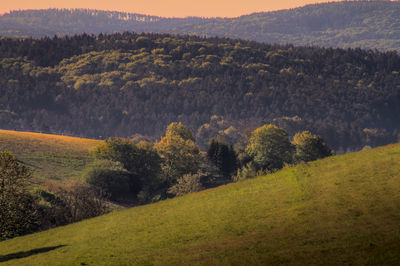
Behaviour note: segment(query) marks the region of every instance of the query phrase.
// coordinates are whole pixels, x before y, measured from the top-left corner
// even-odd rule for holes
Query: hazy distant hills
[[[0,16],[0,35],[5,36],[34,37],[86,33],[93,34],[129,31],[142,32],[153,32],[183,34],[194,34],[204,36],[215,36],[246,39],[270,43],[325,46],[330,47],[356,47],[386,50],[400,50],[400,2],[380,1],[371,2],[357,1],[310,5],[300,8],[273,12],[257,13],[236,18],[217,18],[209,19],[193,17],[183,18],[166,18],[127,13],[77,9],[73,10],[59,10],[55,9],[22,11],[16,11]]]
[[[189,18],[166,18],[129,13],[96,10],[78,9],[69,10],[65,9],[47,9],[45,10],[38,10],[16,11],[0,16],[0,35],[7,36],[30,37],[39,37],[59,35],[71,35],[85,33],[93,34],[106,33],[112,33],[128,31],[143,32],[182,32],[187,28],[191,28],[212,22],[223,21],[223,19],[206,19],[193,17]]]

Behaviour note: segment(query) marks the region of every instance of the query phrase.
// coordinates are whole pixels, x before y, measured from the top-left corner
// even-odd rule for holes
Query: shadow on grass
[[[0,263],[15,259],[18,259],[27,257],[41,253],[43,253],[48,252],[65,246],[67,245],[57,245],[59,246],[54,246],[41,248],[33,249],[32,250],[19,252],[5,255],[0,255]]]

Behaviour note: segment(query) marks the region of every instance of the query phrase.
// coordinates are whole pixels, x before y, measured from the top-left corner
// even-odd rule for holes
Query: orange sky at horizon
[[[183,17],[190,16],[213,17],[235,17],[256,12],[269,11],[299,7],[309,4],[327,2],[335,2],[340,0],[248,0],[244,1],[234,0],[205,0],[201,1],[181,0],[125,0],[114,0],[110,1],[102,0],[41,0],[2,0],[0,3],[0,14],[6,13],[12,10],[37,9],[56,8],[86,8],[102,10],[119,11],[144,14],[168,17]]]

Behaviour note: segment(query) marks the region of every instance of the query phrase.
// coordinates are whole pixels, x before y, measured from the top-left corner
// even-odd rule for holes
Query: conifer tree
[[[220,171],[225,177],[229,177],[237,168],[237,157],[232,145],[228,146],[226,143],[222,142],[212,139],[209,144],[207,152],[207,157]]]

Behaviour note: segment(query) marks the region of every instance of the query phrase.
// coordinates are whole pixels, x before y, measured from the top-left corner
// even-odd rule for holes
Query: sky
[[[234,17],[255,12],[269,11],[299,7],[307,4],[327,2],[328,0],[0,0],[0,15],[11,10],[36,9],[55,8],[86,8],[104,10],[120,11],[160,16],[169,17],[202,16],[200,17]]]

